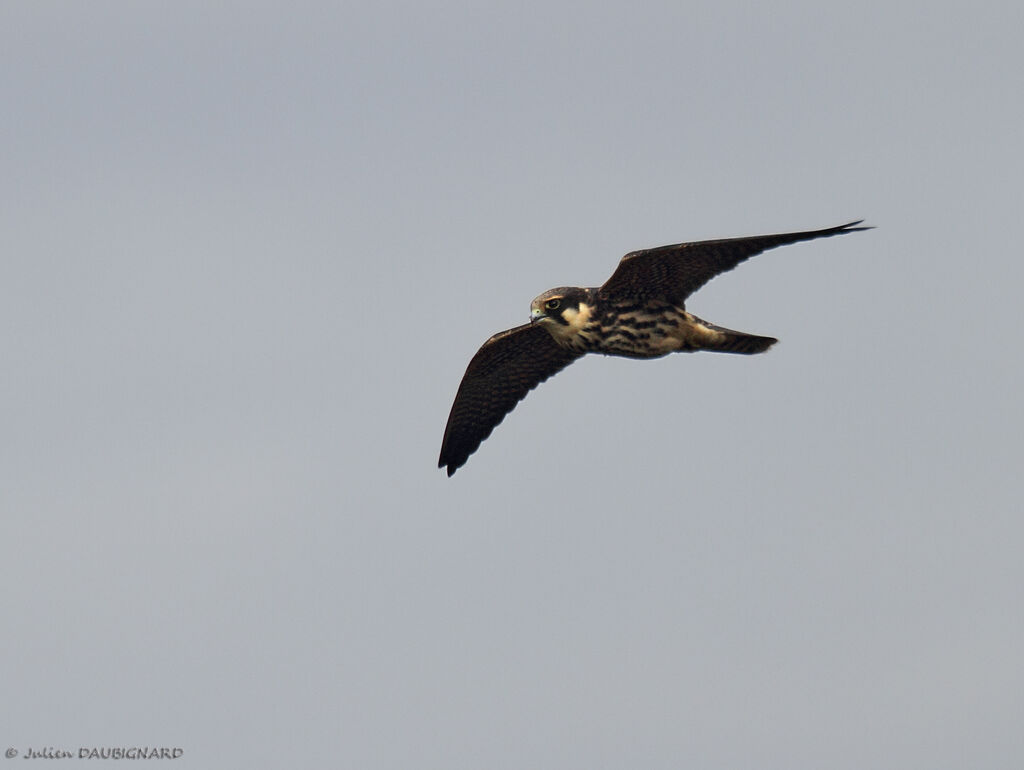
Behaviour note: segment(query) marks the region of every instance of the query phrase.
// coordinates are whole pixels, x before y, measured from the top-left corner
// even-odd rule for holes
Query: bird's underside
[[[770,248],[816,238],[869,229],[857,221],[842,226],[802,232],[678,244],[629,253],[622,258],[616,271],[600,288],[561,287],[547,291],[532,301],[530,322],[494,335],[484,344],[470,362],[457,393],[444,434],[439,461],[450,477],[529,391],[587,352],[636,358],[657,358],[672,352],[712,351],[745,354],[762,353],[778,340],[734,331],[705,322],[684,309],[687,297],[717,275]]]
[[[581,354],[592,352],[634,358],[658,358],[673,352],[690,352],[701,350],[750,354],[764,351],[778,340],[771,338],[741,333],[711,324],[686,311],[684,307],[659,299],[601,300],[599,289],[575,289],[565,287],[548,291],[538,299],[544,301],[547,296],[558,296],[560,300],[577,292],[581,294],[578,306],[563,311],[562,319],[569,322],[549,324],[547,331],[560,346]]]

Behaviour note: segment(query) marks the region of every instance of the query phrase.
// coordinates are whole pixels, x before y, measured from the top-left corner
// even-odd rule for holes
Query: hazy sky
[[[1019,769],[1024,763],[1024,449],[1020,223],[1024,172],[1024,10],[1019,2],[993,3],[545,3],[5,3],[0,10],[1,415],[1,749],[180,746],[176,767],[515,768]],[[860,217],[878,229],[768,252],[705,287],[688,307],[713,322],[782,340],[765,356],[677,355],[648,363],[588,356],[531,394],[451,480],[435,466],[445,420],[466,363],[489,334],[526,321],[531,298],[554,285],[600,285],[625,251],[672,242],[831,226]]]

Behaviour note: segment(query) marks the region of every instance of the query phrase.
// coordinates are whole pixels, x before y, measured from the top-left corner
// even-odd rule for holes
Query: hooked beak
[[[531,309],[530,320],[531,324],[535,323],[542,318],[546,317],[542,309],[536,307]]]

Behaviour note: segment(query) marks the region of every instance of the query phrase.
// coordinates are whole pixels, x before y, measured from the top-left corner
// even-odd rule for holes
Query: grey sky
[[[1019,3],[512,3],[172,4],[22,2],[0,8],[0,231],[3,235],[0,583],[3,747],[181,746],[185,768],[329,765],[357,768],[1019,768],[1024,760],[1024,631],[1021,491],[1024,369],[1020,354],[1023,12]],[[627,250],[687,240],[823,227],[863,217],[877,230],[770,251],[706,286],[688,306],[713,322],[782,340],[765,356],[678,355],[647,363],[589,356],[530,394],[452,480],[435,467],[444,422],[467,361],[488,335],[526,320],[530,298],[553,285],[599,285]]]

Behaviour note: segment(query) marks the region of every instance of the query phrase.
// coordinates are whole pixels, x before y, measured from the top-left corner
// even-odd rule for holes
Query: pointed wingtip
[[[438,462],[438,468],[440,469],[445,468],[449,478],[455,473],[459,466],[454,461],[442,454]]]
[[[875,226],[863,225],[865,226],[856,226],[861,224],[866,220],[860,219],[848,223],[834,228],[836,231],[845,232],[863,231],[873,229],[875,229]]]

